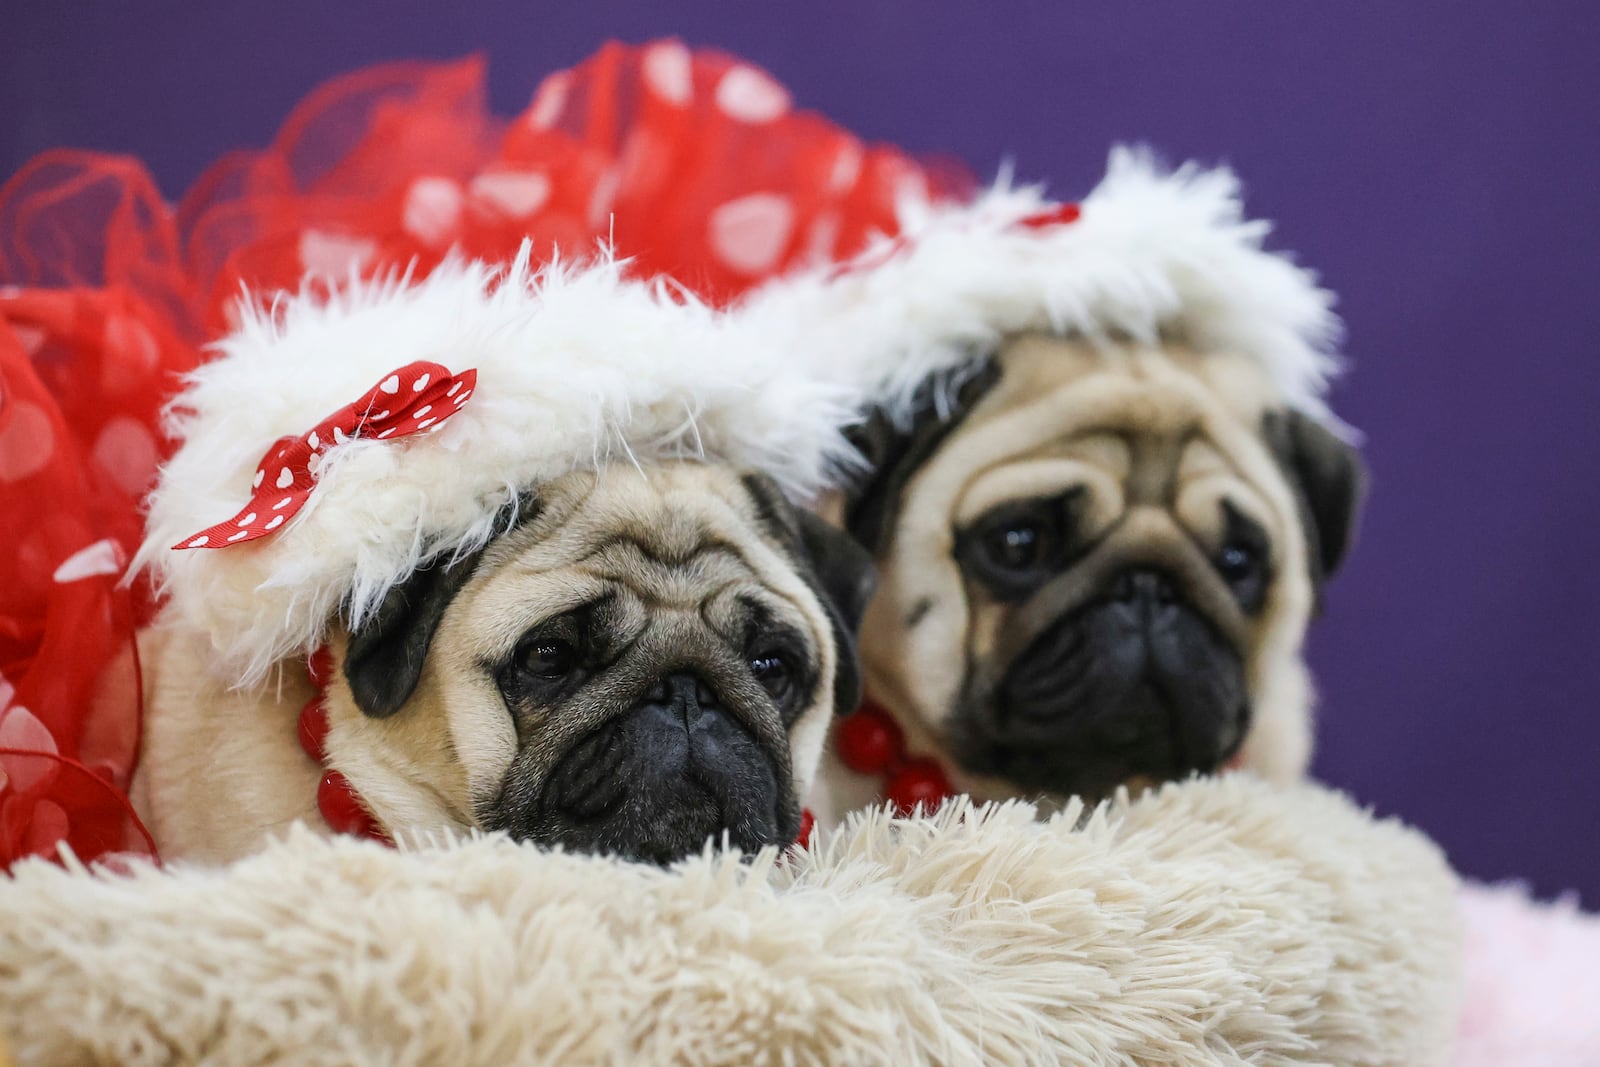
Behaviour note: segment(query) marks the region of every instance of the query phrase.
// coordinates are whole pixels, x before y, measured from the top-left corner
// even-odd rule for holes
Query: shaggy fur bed
[[[1029,806],[952,807],[939,817],[894,822],[877,813],[858,817],[808,856],[740,862],[708,854],[669,871],[541,851],[494,838],[392,851],[371,843],[301,834],[226,869],[189,868],[97,876],[31,861],[0,886],[0,1024],[19,1062],[390,1064],[618,1063],[849,1064],[1389,1065],[1419,1067],[1446,1062],[1457,1003],[1458,942],[1451,875],[1435,847],[1409,829],[1374,821],[1339,796],[1307,786],[1285,791],[1235,777],[1186,783],[1099,811],[1076,830],[1080,809],[1038,824]]]

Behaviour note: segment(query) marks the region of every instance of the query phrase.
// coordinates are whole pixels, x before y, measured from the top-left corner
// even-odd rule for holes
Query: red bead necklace
[[[319,781],[317,791],[318,808],[328,826],[337,833],[368,837],[392,845],[392,839],[383,831],[347,778],[337,770],[327,769]],[[298,736],[301,747],[309,757],[319,764],[326,764],[325,741],[329,727],[325,697],[325,689],[333,668],[332,653],[324,646],[307,659],[307,674],[316,692],[303,708],[298,720]]]
[[[956,792],[940,764],[930,757],[907,755],[903,730],[884,709],[867,698],[855,712],[843,718],[837,728],[835,747],[841,762],[857,773],[880,776],[884,781],[883,798],[891,802],[900,814],[909,815],[919,807],[931,813]]]
[[[317,784],[317,805],[326,823],[335,832],[367,837],[392,845],[393,841],[381,828],[347,778],[337,770],[327,769]],[[325,741],[329,727],[324,691],[333,669],[333,659],[329,648],[323,647],[307,659],[307,674],[316,692],[300,712],[297,730],[299,742],[304,752],[317,763],[326,764]],[[807,848],[816,821],[809,807],[801,811],[800,824],[794,847]]]

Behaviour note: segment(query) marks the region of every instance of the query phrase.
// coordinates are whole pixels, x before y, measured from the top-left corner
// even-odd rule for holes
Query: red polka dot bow
[[[419,360],[394,371],[354,402],[338,410],[304,435],[280,437],[263,458],[256,471],[251,499],[235,516],[174,544],[173,549],[222,548],[263,538],[279,529],[304,506],[315,486],[318,467],[330,449],[356,438],[383,440],[408,436],[433,429],[460,409],[471,396],[476,382],[475,368],[453,376],[446,366]]]

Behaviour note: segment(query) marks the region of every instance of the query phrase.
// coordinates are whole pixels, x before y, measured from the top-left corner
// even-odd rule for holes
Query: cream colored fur
[[[817,657],[817,695],[789,726],[789,762],[797,794],[803,797],[814,777],[833,710],[831,697],[836,655],[827,616],[815,595],[766,531],[735,471],[722,467],[683,462],[640,471],[628,466],[568,474],[542,487],[540,518],[492,545],[442,617],[415,695],[389,719],[370,719],[357,708],[340,671],[328,688],[328,764],[348,777],[381,825],[394,836],[421,831],[479,829],[478,812],[495,797],[519,747],[511,716],[483,663],[504,661],[527,630],[546,617],[606,593],[643,585],[657,617],[705,611],[710,598],[749,597],[767,604],[773,616],[807,634]],[[244,856],[299,820],[326,835],[315,801],[320,768],[301,751],[295,730],[301,708],[313,695],[301,663],[282,664],[267,687],[231,689],[205,668],[206,640],[168,615],[141,636],[146,685],[144,750],[134,798],[164,857],[216,861]],[[737,553],[738,563],[717,569],[703,556],[683,570],[665,568],[654,585],[644,584],[648,565],[620,546],[607,557],[593,549],[621,534],[648,538],[660,555],[691,557],[696,546],[715,543]],[[573,724],[556,722],[526,743],[564,753]],[[335,661],[343,663],[345,633],[334,626]]]
[[[1312,689],[1301,651],[1313,601],[1305,536],[1291,487],[1258,432],[1263,413],[1275,406],[1273,387],[1255,361],[1219,353],[1202,355],[1178,346],[1110,345],[1023,334],[998,350],[1001,378],[905,486],[888,553],[879,556],[879,585],[861,626],[861,652],[870,694],[891,711],[907,734],[910,751],[939,757],[958,788],[984,800],[1011,797],[1017,791],[1005,781],[963,774],[942,732],[966,683],[969,666],[991,671],[995,634],[1019,609],[972,599],[953,557],[955,531],[1002,501],[1083,488],[1086,510],[1082,520],[1102,545],[1072,567],[1085,595],[1118,567],[1159,564],[1183,582],[1194,602],[1241,653],[1254,713],[1240,752],[1245,767],[1274,782],[1290,782],[1303,774],[1310,756]],[[1273,578],[1260,615],[1245,617],[1220,585],[1198,544],[1220,548],[1222,496],[1251,515],[1270,535]],[[838,815],[875,800],[881,782],[855,775],[830,756],[814,799],[818,807]],[[1177,466],[1170,471],[1130,459],[1136,447],[1149,448],[1184,441]]]
[[[1436,848],[1410,830],[1374,821],[1337,796],[1308,786],[1282,790],[1236,778],[1178,784],[1100,813],[1076,831],[1077,806],[1045,823],[1020,803],[899,823],[863,815],[805,859],[699,857],[668,871],[517,846],[498,838],[397,852],[351,839],[322,840],[303,833],[226,869],[183,867],[100,878],[28,861],[0,889],[0,1028],[20,1063],[233,1064],[885,1064],[1120,1064],[1132,1067],[1432,1067],[1446,1062],[1456,1009],[1459,942],[1451,876]]]

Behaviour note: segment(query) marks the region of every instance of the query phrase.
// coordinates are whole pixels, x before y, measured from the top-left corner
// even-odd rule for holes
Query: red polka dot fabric
[[[316,485],[319,464],[331,450],[354,439],[394,440],[435,430],[467,403],[476,387],[476,371],[469,369],[455,376],[443,365],[420,360],[399,368],[352,402],[303,433],[278,439],[256,467],[249,500],[235,516],[199,532],[172,546],[173,550],[225,548],[269,537],[285,526],[308,501]]]
[[[189,298],[167,211],[141,169],[127,161],[54,152],[34,162],[0,190],[0,868],[25,855],[54,855],[62,843],[87,862],[155,851],[126,798],[139,750],[141,685],[134,633],[154,612],[149,587],[120,581],[141,536],[139,502],[172,444],[161,433],[159,410],[199,354],[175,312]]]
[[[505,262],[531,237],[536,259],[585,257],[609,238],[637,276],[669,276],[710,303],[727,303],[780,270],[845,260],[894,227],[896,197],[961,198],[975,187],[965,168],[870,144],[802,109],[770,74],[733,56],[665,40],[638,46],[608,44],[581,65],[545,78],[522,113],[508,118],[487,111],[482,62],[393,64],[355,72],[315,90],[292,112],[268,148],[225,156],[173,205],[165,203],[142,167],[133,159],[58,150],[39,157],[0,188],[0,866],[68,844],[85,860],[154,850],[124,795],[138,759],[140,692],[134,632],[155,610],[147,586],[119,582],[140,536],[139,502],[173,444],[163,435],[160,411],[211,339],[230,328],[241,285],[261,294],[408,268],[423,277],[451,252]],[[255,486],[240,486],[242,510],[174,548],[213,549],[274,534],[315,489],[314,461],[332,436],[403,436],[470,395],[470,383],[439,405],[436,394],[463,380],[440,367],[398,425],[349,422],[350,411],[274,446]]]

